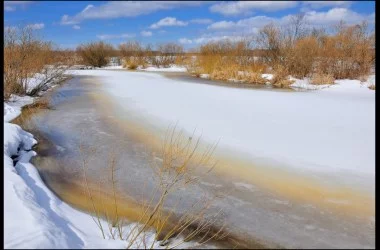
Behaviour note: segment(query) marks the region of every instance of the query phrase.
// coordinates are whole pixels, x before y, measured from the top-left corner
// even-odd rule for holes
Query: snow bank
[[[218,150],[226,150],[255,161],[264,160],[268,163],[278,164],[315,173],[327,173],[333,176],[360,178],[363,185],[374,183],[375,161],[375,92],[364,87],[356,81],[344,80],[324,89],[308,92],[283,92],[247,89],[235,89],[203,84],[196,84],[167,78],[154,74],[102,71],[81,71],[80,74],[102,76],[105,91],[112,95],[119,104],[126,109],[142,116],[148,123],[163,128],[177,122],[190,134],[195,127],[202,131],[202,139],[212,143],[219,140]]]
[[[15,95],[12,94],[7,103],[4,103],[4,121],[7,122],[11,121],[12,120],[18,116],[21,112],[21,108],[26,105],[33,103],[34,98],[27,96],[22,97]]]
[[[20,110],[23,105],[32,102],[29,98],[14,97],[14,103],[4,103],[5,108],[4,125],[4,248],[83,248],[87,247],[110,248],[120,248],[125,247],[125,242],[110,240],[103,240],[100,232],[97,228],[89,215],[74,209],[61,201],[45,186],[36,169],[29,161],[36,153],[30,149],[37,143],[32,134],[22,130],[20,126],[6,122],[20,115]],[[12,155],[18,163],[14,166]]]
[[[185,72],[188,70],[184,67],[175,65],[173,65],[167,68],[160,68],[152,66],[145,68],[140,68],[139,70],[143,71],[158,72]]]
[[[307,78],[302,79],[298,79],[291,77],[289,77],[289,79],[295,81],[294,83],[290,85],[291,88],[296,89],[316,90],[318,90],[330,87],[331,86],[330,84],[326,84],[320,85],[311,84],[309,79]]]
[[[121,65],[117,65],[119,66],[107,66],[101,68],[103,69],[123,69],[123,66]]]
[[[210,74],[200,74],[200,76],[198,77],[205,79],[209,79],[210,78]]]

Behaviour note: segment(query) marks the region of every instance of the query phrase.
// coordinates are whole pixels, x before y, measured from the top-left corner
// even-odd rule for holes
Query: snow
[[[262,78],[269,80],[272,80],[273,78],[273,74],[262,74]]]
[[[210,74],[200,74],[200,76],[198,77],[205,79],[209,79],[210,78]]]
[[[45,91],[53,86],[57,84],[64,79],[63,75],[68,66],[58,66],[46,65],[44,69],[43,69],[41,73],[35,73],[33,76],[26,79],[26,85],[27,87],[26,92],[29,93],[35,88],[40,85],[42,85],[42,87],[41,91]]]
[[[330,87],[331,86],[330,84],[326,84],[318,85],[312,84],[310,83],[310,79],[306,78],[302,79],[298,79],[291,77],[289,77],[290,80],[294,80],[295,82],[289,86],[292,88],[297,89],[315,90],[317,90]]]
[[[97,70],[95,71],[78,71],[79,74],[100,76],[105,90],[126,110],[139,114],[147,122],[161,128],[177,123],[190,134],[196,128],[202,131],[202,139],[212,143],[219,140],[218,151],[233,152],[254,162],[261,161],[271,164],[316,174],[325,173],[341,177],[360,178],[362,185],[374,184],[375,162],[375,92],[365,87],[357,80],[341,80],[327,88],[314,91],[300,92],[283,92],[247,89],[235,89],[203,84],[197,84],[166,78],[158,74],[115,72]]]
[[[188,70],[184,67],[183,67],[175,65],[171,65],[171,66],[166,68],[162,68],[151,66],[150,66],[146,68],[140,68],[139,70],[143,71],[160,72],[185,72]]]
[[[16,95],[11,95],[10,99],[9,99],[8,103],[4,103],[4,121],[7,122],[11,121],[19,115],[21,114],[21,110],[22,106],[24,106],[33,103],[33,98],[28,96],[20,97]]]
[[[119,66],[107,66],[101,68],[103,69],[123,69],[123,66],[121,65],[117,65]]]

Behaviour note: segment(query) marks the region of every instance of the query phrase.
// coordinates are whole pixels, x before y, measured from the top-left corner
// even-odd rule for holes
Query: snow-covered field
[[[341,80],[327,88],[305,92],[282,92],[259,90],[224,88],[224,87],[184,82],[178,85],[178,80],[168,79],[158,74],[147,74],[140,72],[115,72],[104,70],[94,71],[75,71],[74,74],[100,76],[105,90],[123,107],[141,115],[147,121],[163,128],[176,123],[190,133],[196,128],[202,132],[202,139],[212,143],[219,140],[218,149],[231,152],[254,162],[261,161],[270,164],[287,166],[291,169],[312,174],[322,173],[341,178],[350,177],[359,178],[362,185],[373,188],[375,168],[375,91],[371,90],[356,80]]]

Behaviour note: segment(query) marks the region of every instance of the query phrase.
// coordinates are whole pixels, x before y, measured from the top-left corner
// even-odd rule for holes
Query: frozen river
[[[140,195],[141,188],[154,188],[148,180],[152,175],[150,165],[154,159],[153,154],[158,154],[160,141],[167,127],[175,124],[189,135],[196,128],[205,145],[219,141],[215,154],[218,164],[214,171],[202,179],[196,188],[181,190],[175,195],[186,198],[179,209],[188,207],[203,195],[224,194],[222,198],[215,201],[215,207],[223,209],[229,231],[244,238],[246,242],[257,241],[270,246],[297,247],[308,248],[325,247],[373,248],[375,243],[375,198],[374,189],[375,151],[374,93],[347,88],[305,92],[276,91],[268,89],[240,89],[205,84],[200,80],[189,80],[177,78],[168,78],[156,73],[149,73],[103,70],[73,72],[84,76],[76,76],[63,86],[53,91],[51,100],[54,109],[34,115],[30,126],[54,146],[39,152],[35,165],[40,170],[48,185],[59,194],[71,182],[80,183],[81,179],[78,149],[80,143],[96,149],[92,158],[89,172],[93,182],[100,182],[109,160],[110,151],[115,152],[118,158],[118,193],[136,198]],[[168,201],[167,207],[171,206],[175,199]]]

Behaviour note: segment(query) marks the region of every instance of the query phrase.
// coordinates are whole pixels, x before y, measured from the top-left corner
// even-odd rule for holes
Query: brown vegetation
[[[289,75],[298,78],[310,77],[312,83],[321,84],[333,84],[335,79],[342,79],[346,78],[355,79],[368,75],[375,62],[374,45],[374,33],[369,33],[367,23],[364,22],[358,25],[348,26],[342,23],[328,32],[324,29],[309,29],[302,14],[292,17],[288,25],[278,26],[271,24],[264,26],[255,37],[238,41],[224,40],[208,43],[199,47],[196,61],[191,63],[188,67],[189,71],[195,75],[210,74],[210,79],[226,80],[233,79],[251,83],[263,84],[267,82],[258,78],[259,74],[270,72],[274,74],[272,85],[279,87],[287,87],[293,82],[288,79]],[[253,75],[255,80],[250,79]]]
[[[67,53],[58,53],[53,48],[52,43],[44,41],[38,38],[33,29],[27,26],[23,27],[7,28],[4,33],[4,99],[8,99],[11,94],[24,95],[29,95],[33,96],[38,94],[42,90],[52,81],[58,81],[62,79],[64,71],[71,63]],[[30,85],[31,78],[36,76],[38,72],[39,84],[35,86]]]
[[[335,80],[333,76],[328,74],[322,74],[316,73],[312,75],[311,79],[311,83],[315,85],[328,84],[334,84],[334,80]]]
[[[88,65],[95,67],[100,67],[104,66],[108,64],[109,57],[113,55],[113,50],[114,50],[112,45],[99,41],[101,42],[95,42],[81,45],[77,48],[77,52],[80,57],[81,57],[83,64]]]

